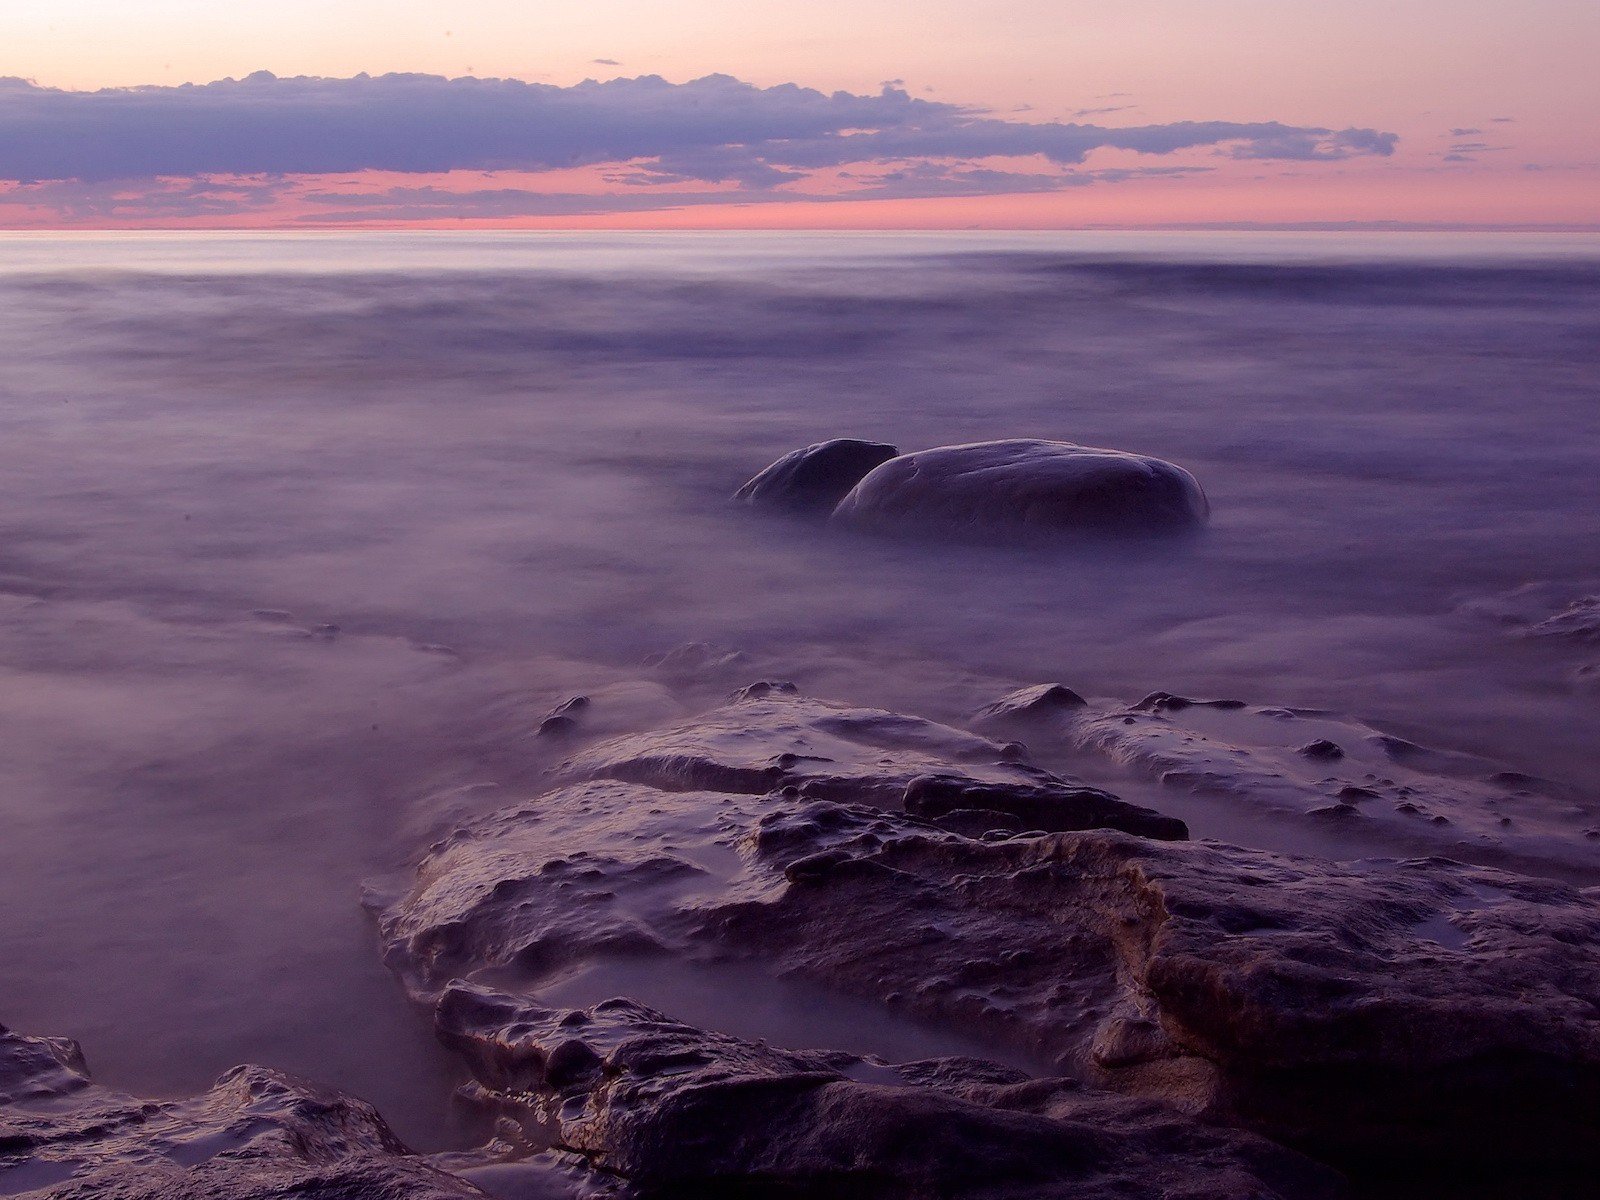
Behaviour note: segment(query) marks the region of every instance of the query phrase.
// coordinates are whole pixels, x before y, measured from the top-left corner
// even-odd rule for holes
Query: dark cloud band
[[[1094,150],[1112,148],[1154,155],[1214,146],[1233,158],[1322,160],[1391,153],[1397,137],[1383,131],[1210,121],[1120,127],[1001,119],[972,108],[913,98],[894,86],[872,95],[821,92],[789,83],[763,89],[720,74],[677,85],[654,76],[561,87],[515,81],[404,75],[280,79],[262,72],[244,79],[194,85],[67,92],[13,79],[0,81],[0,179],[17,181],[142,179],[218,175],[313,175],[375,170],[428,174],[456,169],[537,171],[612,163],[639,164],[629,184],[693,181],[765,190],[818,170],[862,163],[894,164],[1040,156],[1061,168],[1081,163]]]

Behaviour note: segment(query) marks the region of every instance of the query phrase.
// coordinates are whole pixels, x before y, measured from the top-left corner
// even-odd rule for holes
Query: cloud
[[[762,89],[719,74],[679,85],[651,76],[561,87],[516,81],[412,75],[280,79],[265,73],[203,85],[68,92],[13,79],[0,82],[0,176],[16,180],[141,178],[222,173],[312,174],[356,171],[533,170],[642,159],[726,161],[731,154],[776,166],[815,167],[890,156],[1042,155],[1058,164],[1075,164],[1100,147],[1163,155],[1187,147],[1229,144],[1242,156],[1256,158],[1334,158],[1390,152],[1396,136],[1368,129],[1340,130],[1219,121],[1121,127],[1001,120],[966,107],[917,99],[892,86],[875,95],[829,94],[789,83]]]
[[[1106,115],[1130,110],[1137,106],[1124,104],[1120,105],[1078,109],[1070,115],[1073,120],[1080,120],[1090,117]]]
[[[99,182],[55,181],[20,185],[0,192],[0,201],[51,212],[67,222],[94,224],[134,217],[150,220],[231,217],[269,210],[281,201],[286,183],[282,179],[254,178],[222,179],[204,177],[192,179],[160,179],[144,181],[103,181]]]
[[[1003,118],[983,109],[913,97],[894,82],[875,94],[827,93],[790,83],[762,88],[719,74],[677,85],[654,75],[564,86],[510,80],[408,75],[279,78],[262,71],[240,80],[74,92],[0,78],[0,184],[10,181],[10,199],[29,192],[38,203],[129,209],[139,189],[107,189],[116,181],[164,181],[142,189],[158,210],[258,202],[265,189],[294,190],[285,180],[378,172],[433,176],[453,172],[532,174],[602,168],[610,184],[630,194],[607,211],[683,205],[688,192],[703,184],[711,204],[729,199],[822,199],[809,182],[865,165],[874,182],[854,182],[857,198],[921,187],[919,194],[977,194],[1062,188],[1129,177],[1128,172],[1077,170],[1096,152],[1165,157],[1190,150],[1241,159],[1316,162],[1392,153],[1397,135],[1372,129],[1294,126],[1275,122],[1188,121],[1123,126]],[[446,205],[449,189],[404,197],[406,207]],[[279,180],[249,185],[247,198],[207,180]],[[489,188],[476,204],[528,203]],[[550,204],[601,204],[594,198],[564,200],[557,185]],[[316,192],[331,213],[349,206]],[[38,185],[64,181],[76,187],[41,191]],[[1078,115],[1105,115],[1122,109],[1108,107]]]
[[[622,64],[617,60],[606,58],[596,58],[591,60],[591,64],[609,66],[619,66]]]
[[[455,190],[438,187],[393,187],[374,192],[308,192],[301,199],[326,208],[305,218],[311,224],[447,219],[475,220],[516,217],[591,216],[721,205],[740,205],[787,198],[822,203],[862,200],[1039,193],[1147,177],[1181,177],[1209,170],[1201,167],[1124,168],[1060,173],[1032,173],[923,164],[880,174],[851,173],[851,191],[800,196],[744,190],[706,191],[591,193],[551,192],[514,188]]]

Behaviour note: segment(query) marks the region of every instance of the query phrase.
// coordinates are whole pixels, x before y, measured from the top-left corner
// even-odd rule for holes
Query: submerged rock
[[[0,1027],[0,1193],[77,1200],[468,1200],[484,1193],[410,1154],[369,1105],[340,1093],[319,1089],[268,1069],[247,1066],[228,1071],[208,1093],[186,1100],[156,1101],[129,1097],[92,1083],[76,1045],[68,1040],[26,1037]]]
[[[973,535],[1089,533],[1160,534],[1198,528],[1210,511],[1202,489],[1187,471],[1163,460],[1119,451],[1042,440],[1009,440],[936,448],[893,458],[872,470],[838,503],[833,521],[877,532],[931,531]]]
[[[1545,581],[1526,584],[1510,591],[1465,600],[1457,606],[1460,612],[1498,622],[1517,635],[1537,639],[1552,639],[1579,644],[1600,642],[1600,580],[1577,581]]]
[[[897,448],[888,444],[850,439],[834,439],[791,452],[774,462],[740,488],[733,498],[744,503],[825,516],[871,470],[899,453]]]
[[[722,676],[735,669],[743,669],[747,659],[743,652],[703,642],[680,645],[666,651],[646,656],[645,665],[669,681],[677,683],[686,683]]]
[[[437,1013],[442,1038],[464,1054],[486,1091],[530,1126],[648,1194],[932,1200],[945,1197],[973,1200],[1211,1197],[1215,1200],[1311,1200],[1343,1194],[1338,1177],[1307,1160],[1248,1134],[1200,1125],[1156,1104],[1095,1092],[1063,1079],[1035,1080],[985,1063],[951,1058],[895,1066],[831,1051],[788,1051],[690,1027],[637,1003],[618,998],[581,1011],[551,1010],[478,988],[456,987],[446,994]]]

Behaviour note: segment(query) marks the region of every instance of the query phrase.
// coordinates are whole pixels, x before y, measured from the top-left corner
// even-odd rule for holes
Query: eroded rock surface
[[[671,790],[688,788],[757,795],[791,786],[807,797],[869,804],[942,818],[960,810],[1000,815],[995,827],[1021,822],[1021,828],[1051,830],[1111,827],[1156,837],[1186,837],[1182,822],[1125,802],[1103,791],[1062,780],[1027,763],[1020,748],[912,716],[831,704],[763,683],[743,691],[730,704],[680,725],[590,746],[562,766],[568,778],[614,778]]]
[[[792,1052],[690,1027],[644,1006],[620,998],[583,1010],[550,1010],[484,989],[457,986],[445,994],[437,1015],[442,1038],[464,1054],[489,1096],[523,1117],[530,1130],[635,1184],[646,1194],[906,1198],[1115,1197],[1314,1200],[1341,1194],[1337,1177],[1304,1159],[1251,1135],[1199,1125],[1158,1104],[1111,1096],[1062,1079],[1036,1080],[985,1063],[951,1058],[895,1066],[836,1052]]]
[[[1590,809],[1558,784],[1513,771],[1485,758],[1427,747],[1331,712],[1154,693],[1132,706],[1102,700],[1078,705],[1041,702],[1047,686],[1025,688],[982,709],[973,726],[989,735],[1020,738],[1037,754],[1053,750],[1103,756],[1174,789],[1255,806],[1263,813],[1338,819],[1386,844],[1465,858],[1479,863],[1558,873],[1586,882],[1600,876],[1600,858],[1581,830],[1594,821]]]
[[[684,913],[697,901],[718,895],[743,868],[737,847],[756,819],[756,806],[749,798],[704,792],[666,792],[636,784],[600,780],[565,788],[468,823],[434,845],[422,860],[409,890],[378,913],[388,962],[420,999],[429,1000],[449,981],[489,968],[514,967],[536,978],[605,955],[648,955],[680,949],[693,917]]]
[[[483,1192],[411,1155],[369,1105],[340,1093],[322,1090],[262,1067],[239,1067],[225,1074],[208,1093],[182,1101],[144,1101],[100,1087],[91,1081],[77,1047],[68,1040],[27,1037],[0,1027],[0,1193],[72,1200],[482,1200]]]
[[[567,770],[629,777],[583,782],[469,825],[426,856],[412,889],[381,914],[391,960],[425,999],[459,977],[529,988],[593,961],[643,953],[706,961],[735,956],[1023,1051],[1087,1082],[1167,1102],[1209,1120],[1238,1124],[1345,1161],[1461,1159],[1538,1164],[1592,1158],[1584,1130],[1600,1119],[1600,907],[1593,892],[1437,859],[1344,863],[1103,831],[1041,833],[1032,813],[988,810],[987,792],[1039,800],[1038,775],[1019,785],[993,742],[922,721],[784,696],[737,702],[694,724],[598,747]],[[997,783],[962,776],[973,765],[1005,774]],[[956,778],[929,784],[931,759]],[[1178,712],[1238,713],[1193,705]]]
[[[839,523],[877,532],[939,532],[959,534],[1058,534],[1065,533],[1164,534],[1202,526],[1210,510],[1202,489],[1187,471],[1161,459],[1063,442],[1020,439],[935,448],[893,458],[872,470],[840,501],[831,518]]]
[[[826,516],[869,471],[900,453],[896,447],[887,444],[853,439],[834,439],[794,451],[777,460],[741,487],[733,498],[746,503],[794,512]]]

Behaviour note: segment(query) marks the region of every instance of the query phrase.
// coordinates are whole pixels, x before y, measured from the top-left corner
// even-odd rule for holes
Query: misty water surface
[[[965,237],[393,235],[0,238],[0,750],[7,764],[0,799],[0,1020],[30,1032],[78,1036],[104,1082],[160,1093],[201,1086],[238,1060],[282,1066],[366,1095],[420,1142],[435,1145],[450,1069],[383,970],[357,898],[361,879],[398,861],[472,784],[534,787],[547,760],[528,732],[552,702],[594,684],[640,677],[644,656],[689,641],[728,646],[824,695],[954,720],[1015,683],[1057,679],[1086,694],[1134,698],[1156,689],[1333,708],[1438,746],[1474,751],[1600,794],[1599,645],[1521,637],[1491,615],[1504,593],[1537,582],[1550,597],[1592,595],[1600,578],[1600,245],[1593,239],[1171,235]],[[999,437],[1057,438],[1169,457],[1201,479],[1215,514],[1207,534],[1181,547],[1089,551],[936,546],[867,540],[733,509],[727,495],[785,450],[837,435],[887,440],[905,449]]]

